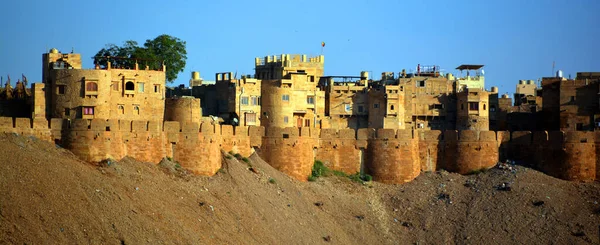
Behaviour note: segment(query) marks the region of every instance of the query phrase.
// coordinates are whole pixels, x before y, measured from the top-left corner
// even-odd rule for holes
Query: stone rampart
[[[120,159],[127,156],[143,161],[157,163],[164,157],[170,157],[194,173],[209,176],[215,174],[221,166],[221,151],[232,151],[247,157],[257,149],[262,158],[277,169],[301,181],[306,181],[311,172],[314,160],[322,160],[329,168],[351,174],[362,172],[371,174],[376,181],[387,183],[404,183],[412,180],[422,171],[433,171],[441,169],[464,174],[492,167],[500,160],[511,159],[536,168],[550,175],[566,180],[587,181],[595,180],[600,172],[600,132],[539,132],[519,131],[513,132],[475,131],[421,131],[386,129],[337,129],[259,127],[255,126],[239,127],[206,123],[166,121],[142,121],[87,119],[68,120],[64,119],[37,119],[0,117],[0,132],[30,135],[40,139],[59,143],[85,161],[97,162],[109,158]]]
[[[443,161],[444,147],[443,135],[441,131],[437,130],[428,130],[426,131],[416,131],[416,134],[418,134],[419,140],[419,157],[422,171],[436,171],[441,162],[439,161]]]
[[[458,131],[457,134],[453,133],[450,135],[458,135],[458,139],[448,137],[445,141],[446,145],[450,144],[455,145],[455,158],[445,158],[447,169],[448,171],[465,174],[494,167],[498,161],[498,149],[499,149],[496,136],[496,132],[492,131],[478,131],[464,130],[462,131]]]
[[[411,181],[419,175],[421,169],[418,151],[418,139],[415,138],[412,130],[377,129],[375,137],[368,139],[368,145],[366,167],[367,172],[372,175],[374,180],[385,183],[403,183]]]
[[[37,118],[33,120],[29,118],[18,118],[4,117],[0,117],[0,132],[7,133],[14,133],[33,136],[43,140],[52,141],[53,139],[51,131],[49,129],[49,124],[47,120],[42,118]]]
[[[301,128],[289,127],[285,128],[273,127],[266,128],[266,133],[262,141],[260,156],[273,167],[301,181],[306,181],[311,172],[315,157],[315,151],[318,144],[318,136],[313,128]]]
[[[316,155],[316,159],[320,160],[330,169],[341,171],[347,174],[354,174],[360,172],[364,151],[366,144],[359,145],[356,136],[356,131],[352,129],[321,129],[320,134],[318,147]]]

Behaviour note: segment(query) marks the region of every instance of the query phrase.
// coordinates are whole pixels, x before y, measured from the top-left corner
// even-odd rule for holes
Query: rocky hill
[[[546,243],[569,244],[600,244],[600,184],[567,182],[524,167],[508,165],[466,176],[445,172],[425,172],[410,183],[399,185],[355,182],[346,177],[335,176],[318,178],[315,182],[298,182],[272,168],[255,154],[246,163],[224,153],[224,167],[213,177],[191,176],[176,163],[165,159],[159,164],[144,163],[128,158],[96,164],[84,163],[68,151],[53,144],[31,137],[0,133],[0,244],[46,244],[50,243],[107,244],[387,244],[535,244]]]

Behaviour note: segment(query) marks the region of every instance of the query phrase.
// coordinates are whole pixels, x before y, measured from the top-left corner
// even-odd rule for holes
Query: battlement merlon
[[[307,55],[303,54],[302,55],[298,54],[284,54],[280,55],[266,56],[264,58],[258,57],[255,58],[255,67],[264,66],[271,66],[273,65],[283,67],[289,67],[293,66],[298,63],[312,63],[322,65],[324,62],[324,55],[315,56],[311,57],[307,57]]]
[[[324,65],[324,56],[322,55],[311,57],[307,57],[307,55],[289,54],[283,54],[281,55],[267,56],[263,58],[255,58],[255,78],[260,79],[268,79],[272,80],[283,79],[289,79],[291,74],[307,75],[311,81],[317,81],[323,75]]]
[[[98,70],[109,70],[113,69],[130,70],[149,70],[166,72],[166,66],[163,61],[159,60],[143,59],[139,58],[119,57],[106,56],[104,57],[93,57],[106,63],[102,65],[96,63],[93,69]],[[77,53],[62,53],[53,47],[48,53],[44,53],[42,57],[43,68],[42,69],[43,73],[42,82],[46,82],[48,78],[50,70],[59,70],[63,69],[76,70],[83,70],[82,63],[81,54]]]

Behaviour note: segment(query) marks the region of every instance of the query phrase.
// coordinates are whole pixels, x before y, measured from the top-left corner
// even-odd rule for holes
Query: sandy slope
[[[169,161],[156,165],[127,159],[98,166],[80,161],[70,152],[34,138],[5,134],[0,136],[0,243],[19,243],[164,244],[317,244],[322,243],[345,244],[483,244],[540,243],[577,244],[600,243],[600,183],[572,183],[556,179],[530,169],[519,167],[514,171],[496,169],[475,175],[465,176],[444,172],[424,173],[414,181],[403,185],[359,184],[342,177],[322,177],[316,182],[300,183],[275,170],[255,155],[251,157],[250,165],[234,158],[224,160],[224,169],[214,177],[190,176]],[[496,186],[509,182],[511,191],[497,190]]]

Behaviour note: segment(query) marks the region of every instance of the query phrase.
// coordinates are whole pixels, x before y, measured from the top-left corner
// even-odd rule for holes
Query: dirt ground
[[[224,168],[214,177],[202,177],[189,175],[175,163],[165,159],[160,164],[144,163],[128,158],[96,164],[85,163],[66,150],[35,138],[0,133],[0,244],[291,244],[600,244],[600,184],[566,182],[523,167],[506,165],[504,169],[497,168],[467,176],[444,172],[424,172],[414,181],[401,185],[386,185],[378,183],[361,184],[344,177],[323,177],[314,182],[298,182],[275,170],[256,155],[251,156],[249,163],[235,159],[224,153]]]

